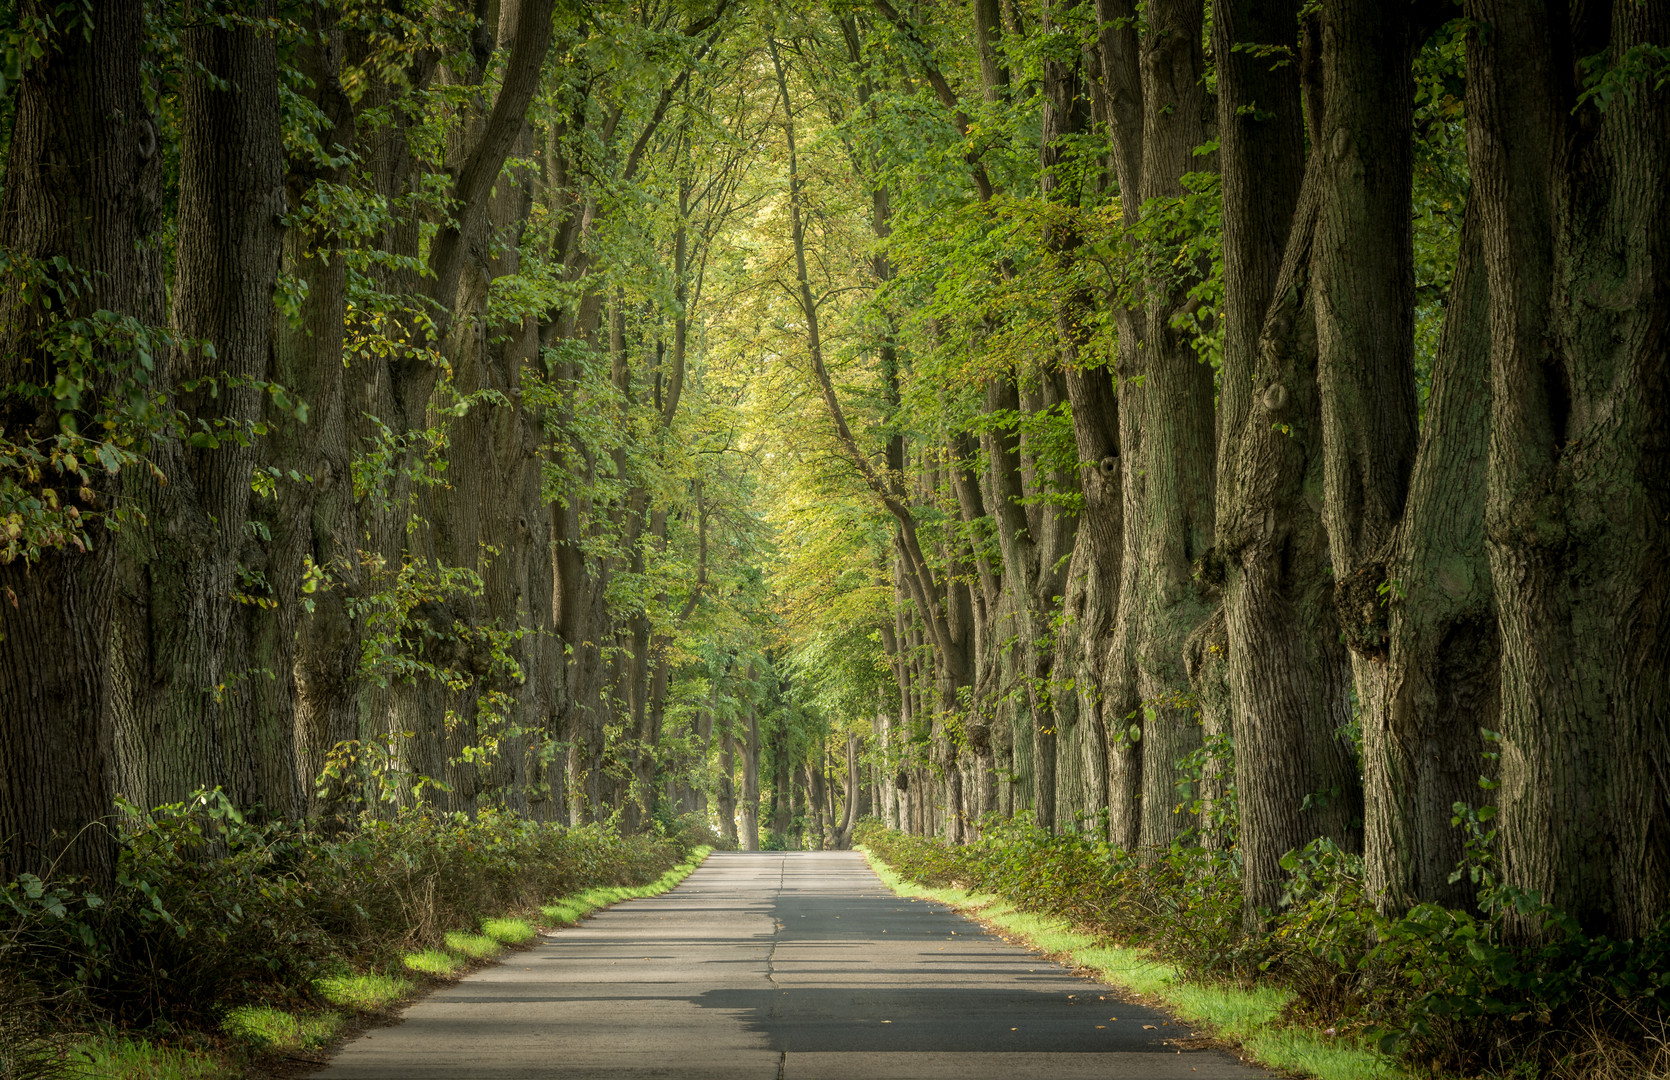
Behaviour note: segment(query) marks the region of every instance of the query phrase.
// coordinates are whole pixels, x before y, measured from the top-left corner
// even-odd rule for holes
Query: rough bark
[[[1146,349],[1142,457],[1145,473],[1143,537],[1139,592],[1143,608],[1137,642],[1139,692],[1143,701],[1142,744],[1142,823],[1139,841],[1143,846],[1165,846],[1185,828],[1188,820],[1174,812],[1179,785],[1186,783],[1178,762],[1200,745],[1199,725],[1187,700],[1188,682],[1182,652],[1190,634],[1209,614],[1209,604],[1193,574],[1193,563],[1212,545],[1214,494],[1214,389],[1211,368],[1198,359],[1187,333],[1171,326],[1194,276],[1170,277],[1174,257],[1158,250],[1149,255],[1164,267],[1144,282]],[[1194,0],[1147,5],[1142,48],[1143,131],[1142,196],[1145,201],[1184,194],[1181,176],[1200,167],[1193,150],[1208,139],[1206,95],[1202,83],[1202,4]]]
[[[1383,702],[1365,712],[1365,850],[1369,889],[1383,909],[1392,913],[1424,901],[1460,908],[1474,901],[1475,887],[1469,879],[1448,880],[1463,859],[1466,833],[1450,824],[1455,803],[1478,804],[1483,731],[1498,731],[1498,637],[1483,523],[1489,424],[1489,305],[1477,206],[1468,206],[1408,499],[1387,567],[1387,659]]]
[[[859,739],[856,733],[849,733],[846,740],[845,753],[845,803],[841,820],[835,831],[831,847],[835,850],[848,850],[852,847],[853,832],[859,816],[862,799],[861,778],[859,755]]]
[[[1308,183],[1300,201],[1252,371],[1253,401],[1225,459],[1233,496],[1220,510],[1218,539],[1225,573],[1224,610],[1227,625],[1242,857],[1249,925],[1277,905],[1283,874],[1278,863],[1284,854],[1324,835],[1350,851],[1360,847],[1361,797],[1355,762],[1342,732],[1350,717],[1348,658],[1339,640],[1327,560],[1327,537],[1317,508],[1309,500],[1321,484],[1320,408],[1315,378],[1315,340],[1306,270],[1316,214],[1315,190]]]
[[[1571,7],[1472,0],[1465,11],[1481,28],[1468,38],[1468,158],[1483,225],[1483,252],[1490,293],[1491,405],[1485,531],[1501,635],[1501,850],[1504,879],[1570,914],[1587,930],[1622,937],[1646,932],[1670,906],[1670,664],[1670,386],[1670,209],[1663,178],[1670,173],[1670,88],[1612,70],[1635,45],[1670,46],[1670,4],[1655,2]],[[1612,98],[1581,98],[1591,79],[1623,80]],[[1607,67],[1586,74],[1585,57],[1600,57]]]
[[[292,729],[252,723],[253,679],[272,676],[250,670],[248,627],[241,605],[257,602],[262,589],[242,573],[255,447],[223,434],[218,443],[170,443],[158,453],[166,484],[130,474],[134,498],[146,508],[151,527],[131,532],[125,544],[119,664],[125,692],[117,708],[117,761],[124,793],[144,807],[182,800],[196,788],[221,786],[235,803],[248,807],[260,796],[275,798],[270,815],[299,812]],[[276,44],[253,26],[195,24],[182,32],[188,73],[182,91],[179,203],[172,323],[189,343],[170,351],[167,374],[181,412],[208,433],[222,418],[235,426],[252,424],[263,416],[263,393],[249,383],[267,375],[273,341],[274,301],[286,211]]]
[[[99,0],[84,11],[92,33],[76,19],[64,20],[17,85],[0,214],[0,247],[37,260],[58,257],[91,276],[91,287],[63,309],[66,316],[81,317],[100,309],[135,318],[147,327],[161,323],[161,273],[145,242],[160,224],[162,159],[157,132],[143,97],[144,13],[139,5]],[[0,739],[0,880],[24,871],[88,878],[96,891],[107,892],[114,870],[114,846],[99,825],[112,811],[108,648],[115,580],[113,538],[95,524],[92,551],[47,550],[33,566],[17,560],[0,565]],[[39,317],[9,288],[0,297],[0,386],[53,382],[49,361],[29,344]],[[38,414],[38,400],[7,394],[0,396],[0,428],[11,441],[53,435],[56,419]],[[91,503],[66,500],[83,512],[106,509],[117,483],[112,477],[97,477]],[[17,13],[44,18],[54,6],[26,2]]]
[[[1299,46],[1295,36],[1298,3],[1265,3],[1258,0],[1216,0],[1213,15],[1214,52],[1219,72],[1219,153],[1223,207],[1224,320],[1223,355],[1218,402],[1219,439],[1218,508],[1223,515],[1236,501],[1234,456],[1253,401],[1257,344],[1282,262],[1305,162],[1299,82],[1290,59]],[[1230,664],[1236,648],[1257,646],[1258,642],[1231,638],[1222,606],[1217,616],[1198,631],[1191,653],[1191,685],[1208,731],[1235,737],[1236,704],[1230,681]],[[1203,561],[1203,577],[1222,588],[1237,569],[1226,565],[1221,545]],[[1208,835],[1208,843],[1232,843],[1233,835]],[[1274,54],[1282,64],[1259,52],[1285,49]],[[1222,788],[1223,783],[1213,778],[1207,788]],[[1215,543],[1224,544],[1221,527]]]
[[[1144,758],[1142,744],[1128,737],[1132,722],[1140,715],[1137,667],[1138,634],[1142,625],[1142,606],[1136,602],[1142,568],[1146,506],[1145,431],[1146,361],[1144,304],[1139,287],[1131,295],[1117,296],[1113,302],[1117,339],[1115,361],[1120,511],[1120,550],[1116,616],[1111,634],[1103,641],[1088,644],[1100,657],[1097,689],[1102,725],[1107,731],[1107,800],[1110,842],[1128,850],[1137,847],[1141,831]],[[1109,125],[1114,178],[1125,223],[1136,223],[1141,217],[1145,154],[1142,58],[1137,6],[1125,0],[1096,0],[1100,32],[1094,51],[1096,115]]]
[[[341,825],[351,790],[341,779],[318,785],[332,747],[357,737],[359,655],[345,598],[360,587],[359,524],[352,483],[342,359],[346,313],[346,259],[327,227],[288,229],[284,239],[284,272],[307,283],[307,293],[295,318],[275,322],[270,378],[309,406],[305,424],[284,409],[268,408],[269,437],[263,451],[264,466],[278,472],[275,498],[253,500],[250,519],[262,522],[271,538],[263,565],[274,606],[249,607],[252,662],[272,671],[275,678],[256,680],[256,724],[293,737],[302,804],[285,810]],[[328,152],[355,146],[354,116],[339,79],[344,41],[333,19],[317,19],[311,30],[318,35],[299,47],[295,63],[311,79],[309,98],[331,124],[317,135]],[[286,193],[292,214],[305,209],[314,184],[340,182],[343,166],[318,162],[307,152],[287,162]],[[285,806],[285,778],[269,767],[258,785],[257,798],[273,808]],[[304,594],[305,560],[329,577],[323,588]]]
[[[1321,21],[1322,143],[1313,148],[1309,167],[1319,173],[1319,213],[1312,257],[1312,291],[1318,343],[1318,371],[1324,463],[1323,508],[1341,627],[1350,650],[1364,738],[1363,755],[1372,780],[1385,759],[1386,643],[1384,589],[1389,545],[1403,512],[1416,445],[1416,397],[1413,360],[1414,268],[1411,222],[1413,89],[1411,12],[1409,6],[1339,0],[1324,5]],[[1365,806],[1367,820],[1381,821],[1388,805]]]

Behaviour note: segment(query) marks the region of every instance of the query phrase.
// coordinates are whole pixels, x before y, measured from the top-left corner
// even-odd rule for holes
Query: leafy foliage
[[[407,950],[444,945],[448,934],[506,912],[529,912],[558,896],[598,887],[639,884],[656,879],[693,849],[692,832],[624,837],[598,825],[571,829],[488,810],[473,820],[416,807],[386,818],[363,817],[354,831],[330,840],[291,824],[247,820],[219,791],[206,791],[186,803],[128,815],[118,838],[120,861],[116,889],[106,895],[25,875],[0,889],[0,956],[9,979],[40,994],[72,995],[100,1014],[132,1024],[197,1022],[211,1026],[219,1010],[245,1003],[312,1000],[314,980],[358,968],[388,966]]]

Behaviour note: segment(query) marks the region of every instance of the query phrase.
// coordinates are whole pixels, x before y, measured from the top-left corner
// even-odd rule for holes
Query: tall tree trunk
[[[824,771],[825,766],[823,749],[821,743],[814,747],[812,759],[805,764],[807,783],[807,823],[811,836],[811,850],[826,850],[828,837],[827,786]]]
[[[1498,731],[1499,643],[1484,536],[1484,506],[1477,494],[1485,487],[1489,424],[1489,296],[1482,259],[1480,217],[1476,203],[1467,208],[1407,504],[1387,568],[1387,659],[1384,698],[1373,710],[1365,708],[1365,849],[1369,889],[1385,911],[1397,912],[1424,901],[1462,908],[1472,902],[1477,887],[1464,876],[1452,883],[1449,875],[1464,861],[1466,834],[1451,824],[1454,804],[1480,802],[1481,731]]]
[[[145,103],[143,77],[145,34],[141,5],[97,0],[47,38],[42,56],[27,65],[17,88],[0,211],[0,248],[43,262],[59,256],[90,281],[63,309],[63,317],[85,317],[102,308],[153,327],[162,321],[162,273],[147,241],[160,224],[162,167],[157,130]],[[24,872],[88,878],[95,890],[106,894],[114,873],[114,844],[99,825],[112,813],[109,649],[116,549],[111,534],[94,524],[90,553],[49,547],[33,565],[10,554],[0,565],[0,881]],[[14,394],[20,384],[52,384],[58,372],[33,338],[42,329],[40,313],[25,305],[22,290],[9,282],[0,291],[0,388],[0,428],[8,440],[46,439],[56,435],[60,418],[40,412],[41,399]],[[105,510],[118,485],[114,476],[91,476],[92,501],[65,493],[64,504],[83,514]],[[46,19],[55,5],[29,1],[14,9],[15,15]],[[96,356],[119,371],[130,358],[100,349]],[[95,382],[96,394],[115,388],[114,371]],[[88,412],[75,417],[93,431]]]
[[[275,499],[255,499],[250,518],[263,522],[271,537],[265,570],[275,606],[250,606],[252,662],[275,673],[273,680],[257,680],[255,709],[275,729],[292,731],[306,815],[338,825],[350,807],[351,787],[342,776],[320,783],[331,749],[356,737],[360,657],[346,600],[360,590],[359,523],[352,482],[343,368],[344,325],[346,318],[346,259],[327,229],[295,228],[286,232],[283,249],[286,273],[307,282],[308,290],[296,318],[276,321],[270,378],[309,406],[305,424],[284,410],[269,407],[265,462],[279,472]],[[317,37],[298,48],[297,64],[312,82],[309,99],[332,126],[317,133],[322,146],[350,148],[355,144],[353,111],[339,80],[344,40],[333,18],[312,25]],[[338,182],[343,166],[322,165],[307,151],[289,161],[285,187],[292,213],[306,209],[315,184]],[[261,799],[271,806],[282,806],[282,779],[269,770]],[[327,578],[323,588],[303,579],[307,559]]]
[[[1504,878],[1573,916],[1586,930],[1619,938],[1643,933],[1670,909],[1670,632],[1670,275],[1670,205],[1663,180],[1670,172],[1670,87],[1620,68],[1631,49],[1670,46],[1670,5],[1661,2],[1582,6],[1469,0],[1465,13],[1481,27],[1468,40],[1468,148],[1490,294],[1491,414],[1485,529],[1501,634],[1501,776],[1499,818]],[[1605,67],[1591,73],[1586,57],[1601,57]]]
[[[739,844],[737,817],[737,800],[735,788],[735,762],[736,739],[729,722],[725,722],[720,735],[719,772],[717,799],[720,832],[722,837],[732,844]]]
[[[123,787],[143,807],[181,800],[196,788],[221,786],[235,802],[244,806],[265,795],[282,803],[265,809],[279,815],[300,812],[292,727],[269,716],[254,724],[249,657],[248,625],[240,606],[256,601],[262,590],[241,576],[255,447],[207,434],[219,419],[248,426],[263,416],[263,393],[248,383],[267,375],[273,343],[274,290],[279,270],[286,207],[276,43],[253,25],[220,27],[201,20],[182,32],[188,71],[182,93],[179,217],[172,324],[191,344],[172,350],[167,377],[179,385],[178,408],[205,429],[183,444],[169,445],[160,454],[166,485],[140,479],[134,496],[147,508],[151,528],[131,534],[126,547],[121,664],[127,669],[127,694],[118,707],[117,754]]]
[[[859,815],[862,798],[859,752],[859,739],[856,733],[849,733],[846,740],[845,767],[845,804],[841,821],[836,828],[832,848],[836,850],[848,850],[852,847],[853,832]]]
[[[1219,129],[1224,199],[1225,336],[1222,374],[1216,551],[1203,567],[1207,580],[1221,580],[1231,731],[1233,738],[1247,922],[1256,926],[1281,895],[1281,856],[1321,835],[1354,848],[1360,811],[1355,763],[1339,732],[1349,719],[1349,672],[1333,607],[1324,526],[1308,491],[1320,490],[1322,461],[1308,270],[1318,199],[1304,166],[1304,133],[1298,69],[1234,45],[1251,42],[1297,53],[1298,4],[1264,4],[1249,0],[1219,0],[1214,11],[1215,52],[1219,57]]]
[[[1413,101],[1411,8],[1356,0],[1330,0],[1322,13],[1323,144],[1314,148],[1309,166],[1320,173],[1319,210],[1312,260],[1324,468],[1324,513],[1341,627],[1350,649],[1364,736],[1363,754],[1370,792],[1377,794],[1386,757],[1386,605],[1382,596],[1393,535],[1403,513],[1416,446],[1416,396],[1413,360],[1414,266],[1411,222]],[[1383,834],[1395,799],[1428,800],[1428,793],[1385,792],[1386,799],[1365,805],[1365,827]],[[1373,845],[1381,853],[1391,849],[1381,835]]]
[[[1140,289],[1138,295],[1116,298],[1113,313],[1117,334],[1115,363],[1120,514],[1119,574],[1111,635],[1099,646],[1099,712],[1107,737],[1107,801],[1110,842],[1126,850],[1137,847],[1141,832],[1144,759],[1143,745],[1128,736],[1134,719],[1140,715],[1137,665],[1142,609],[1137,600],[1143,562],[1146,509],[1146,477],[1144,445],[1146,326]],[[1141,64],[1137,5],[1129,0],[1095,0],[1100,31],[1094,50],[1096,116],[1109,127],[1113,170],[1125,222],[1134,223],[1140,219],[1144,177],[1144,83]]]
[[[1360,847],[1361,797],[1355,762],[1342,733],[1350,718],[1350,663],[1339,640],[1322,521],[1305,497],[1321,483],[1320,410],[1315,380],[1314,330],[1305,275],[1315,216],[1314,195],[1302,198],[1252,373],[1255,395],[1225,460],[1233,495],[1220,512],[1219,542],[1225,569],[1224,606],[1228,638],[1236,785],[1240,804],[1240,839],[1249,926],[1275,907],[1282,889],[1281,857],[1317,837],[1328,836],[1350,851]]]
[[[773,762],[773,786],[769,827],[771,834],[778,842],[782,842],[789,832],[792,811],[790,806],[792,765],[789,746],[789,732],[785,721],[779,720],[772,734],[771,743]]]
[[[1143,607],[1137,641],[1138,690],[1143,701],[1142,744],[1142,824],[1139,842],[1144,846],[1167,846],[1188,823],[1175,811],[1179,787],[1186,782],[1179,762],[1201,744],[1196,712],[1188,703],[1184,649],[1191,632],[1209,616],[1210,605],[1194,572],[1194,562],[1211,547],[1214,528],[1214,389],[1212,371],[1196,354],[1189,336],[1171,325],[1196,277],[1192,274],[1181,280],[1155,274],[1143,283],[1146,319],[1142,458],[1145,476],[1139,594]],[[1166,0],[1146,6],[1142,62],[1143,137],[1141,194],[1144,201],[1184,195],[1182,175],[1200,168],[1193,151],[1208,139],[1208,103],[1202,81],[1202,0]],[[1149,254],[1171,274],[1175,256],[1159,251]]]
[[[745,672],[745,692],[751,696],[744,706],[744,725],[745,744],[742,803],[740,810],[742,851],[756,851],[760,849],[759,825],[761,746],[761,737],[757,704],[752,697],[756,690],[755,684],[756,668],[751,662]]]

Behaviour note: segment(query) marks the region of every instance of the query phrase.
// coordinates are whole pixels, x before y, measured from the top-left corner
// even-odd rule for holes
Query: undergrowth
[[[549,919],[541,908],[603,889],[627,892],[662,883],[673,868],[713,838],[704,825],[682,820],[652,834],[625,836],[602,826],[565,827],[483,809],[474,819],[415,808],[386,819],[365,817],[350,832],[326,837],[294,824],[250,821],[216,791],[145,814],[132,812],[118,825],[116,887],[96,893],[79,883],[24,876],[0,886],[0,1079],[41,1080],[66,1076],[213,1076],[220,1058],[256,1055],[268,1047],[309,1048],[328,1042],[342,1025],[341,1009],[376,1012],[410,995],[426,976],[443,977],[530,940]]]
[[[1478,912],[1421,905],[1398,919],[1380,916],[1366,897],[1362,860],[1320,840],[1283,860],[1292,880],[1278,911],[1261,913],[1265,933],[1244,931],[1241,873],[1235,853],[1179,844],[1166,851],[1125,852],[1085,831],[1050,835],[1025,822],[984,822],[979,840],[959,847],[863,822],[856,839],[907,881],[997,895],[1022,910],[1060,917],[1101,944],[1140,948],[1202,981],[1279,988],[1287,995],[1280,1019],[1288,1024],[1375,1045],[1413,1074],[1557,1080],[1670,1080],[1670,920],[1640,940],[1617,942],[1584,933],[1573,921],[1484,874]],[[1538,929],[1533,939],[1509,930],[1527,924]]]

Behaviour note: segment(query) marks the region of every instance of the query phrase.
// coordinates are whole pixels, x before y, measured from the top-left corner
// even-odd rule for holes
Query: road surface
[[[678,888],[659,897],[625,902],[416,1002],[398,1025],[374,1030],[343,1047],[319,1080],[509,1080],[513,1078],[673,1078],[741,1080],[976,1080],[980,1078],[1046,1077],[1052,1080],[1256,1080],[1269,1076],[1218,1050],[1188,1047],[1190,1029],[991,934],[941,905],[892,895],[856,853],[715,853]]]

